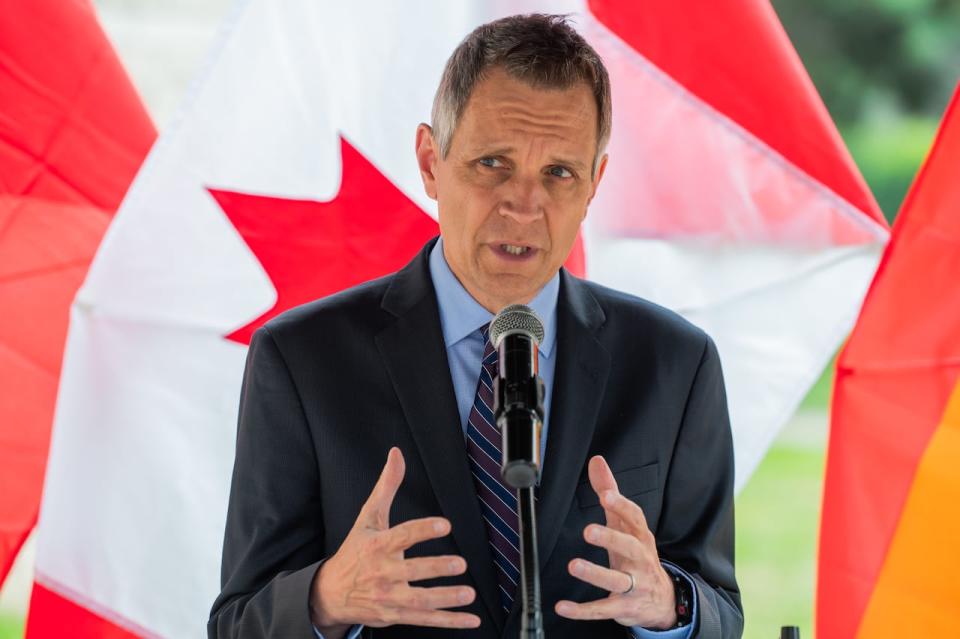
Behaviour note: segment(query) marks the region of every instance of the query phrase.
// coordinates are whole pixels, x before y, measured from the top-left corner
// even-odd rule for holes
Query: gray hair
[[[565,89],[584,81],[592,91],[597,105],[597,150],[593,167],[594,171],[610,137],[612,115],[609,76],[597,52],[568,23],[567,15],[528,14],[507,17],[479,26],[460,43],[446,63],[434,101],[431,113],[433,134],[443,158],[448,154],[453,136],[473,89],[489,68],[500,67],[510,76],[537,88]]]

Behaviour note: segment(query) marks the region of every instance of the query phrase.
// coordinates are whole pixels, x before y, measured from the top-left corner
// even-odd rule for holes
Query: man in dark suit
[[[433,126],[419,125],[416,153],[426,192],[438,201],[441,239],[432,241],[400,272],[285,313],[257,332],[250,346],[241,399],[236,458],[224,546],[223,587],[210,615],[210,637],[512,637],[520,630],[516,596],[515,505],[488,468],[500,451],[483,430],[489,418],[484,388],[496,373],[484,327],[496,311],[511,303],[529,303],[544,319],[545,337],[538,349],[546,391],[542,482],[538,485],[537,518],[547,637],[739,637],[743,616],[733,570],[732,445],[719,359],[706,334],[664,308],[572,277],[561,268],[604,172],[610,125],[610,92],[606,72],[595,52],[558,16],[517,16],[481,26],[463,41],[448,61],[434,105]]]

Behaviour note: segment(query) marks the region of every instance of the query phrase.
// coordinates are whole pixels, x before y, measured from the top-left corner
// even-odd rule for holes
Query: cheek
[[[443,208],[448,218],[457,221],[457,228],[451,230],[460,233],[468,229],[476,229],[481,225],[498,201],[498,189],[482,183],[475,179],[467,179],[460,173],[452,171],[438,191],[440,195],[439,202],[443,203]]]
[[[572,245],[577,233],[584,218],[585,207],[568,205],[557,209],[557,214],[548,218],[549,233],[554,244],[565,250]]]
[[[445,198],[440,201],[444,204],[439,209],[439,217],[440,229],[447,243],[456,243],[461,251],[471,252],[487,222],[491,208],[489,194],[482,191],[476,191],[469,189],[460,189],[453,192],[447,193]]]
[[[497,190],[474,186],[463,189],[459,202],[460,214],[463,226],[471,233],[475,233],[485,226],[492,215],[496,211],[501,200]]]

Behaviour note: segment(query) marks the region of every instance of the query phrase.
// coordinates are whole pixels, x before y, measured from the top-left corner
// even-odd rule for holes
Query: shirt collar
[[[431,251],[429,258],[429,268],[438,301],[442,330],[445,344],[448,348],[475,332],[482,325],[490,322],[494,315],[478,303],[465,289],[449,267],[443,252],[443,240],[441,236]],[[559,274],[555,274],[529,304],[544,323],[544,337],[539,346],[540,356],[550,357],[556,341],[556,311],[559,289]]]

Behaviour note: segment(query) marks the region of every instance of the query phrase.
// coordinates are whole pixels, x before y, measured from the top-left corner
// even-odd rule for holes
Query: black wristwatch
[[[692,622],[692,603],[693,592],[687,579],[671,571],[667,571],[673,583],[675,592],[677,623],[676,627],[682,627],[688,625]]]

